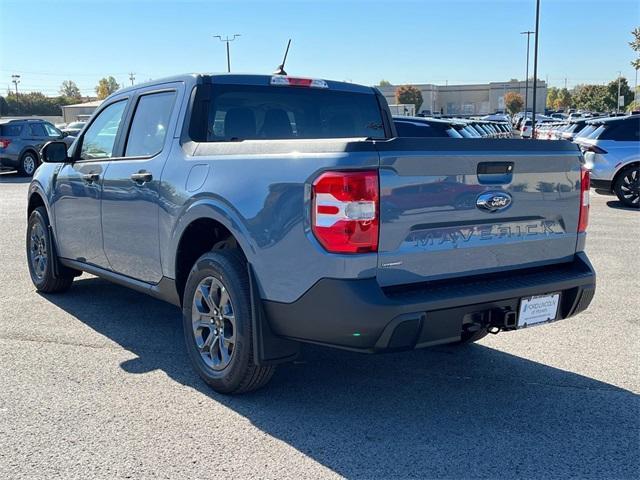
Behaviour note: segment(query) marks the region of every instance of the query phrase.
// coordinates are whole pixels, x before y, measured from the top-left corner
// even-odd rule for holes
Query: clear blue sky
[[[293,74],[373,84],[383,78],[395,83],[472,83],[524,78],[526,41],[518,32],[534,29],[535,0],[486,0],[361,1],[357,0],[277,1],[146,1],[0,0],[0,90],[5,91],[12,73],[22,74],[20,89],[55,94],[62,80],[73,79],[85,95],[91,94],[100,76],[113,75],[118,82],[128,84],[128,72],[135,72],[137,82],[183,72],[214,72],[226,70],[224,46],[212,34],[243,34],[232,46],[232,71],[270,74],[280,62],[287,38],[293,39],[286,71]],[[601,83],[615,78],[620,69],[633,85],[632,52],[628,45],[631,30],[640,24],[640,3],[635,0],[541,0],[539,78],[548,78],[551,85],[563,86],[565,76],[570,87],[578,83]]]

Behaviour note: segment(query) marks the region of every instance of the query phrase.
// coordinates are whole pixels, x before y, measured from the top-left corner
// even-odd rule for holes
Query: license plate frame
[[[526,297],[522,297],[519,303],[517,325],[518,329],[549,323],[557,320],[561,296],[561,292],[554,292]]]

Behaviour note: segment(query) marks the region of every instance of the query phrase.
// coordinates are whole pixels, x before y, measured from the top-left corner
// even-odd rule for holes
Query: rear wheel
[[[614,192],[618,198],[625,206],[635,208],[640,208],[640,166],[638,165],[627,167],[620,172],[615,181],[613,187]]]
[[[189,275],[185,289],[183,304],[183,324],[188,353],[196,370],[202,379],[215,390],[221,393],[232,394],[243,393],[260,388],[268,382],[275,371],[275,367],[262,367],[255,364],[253,349],[249,281],[245,262],[240,254],[235,250],[219,250],[206,253],[197,260]]]
[[[34,173],[37,168],[38,164],[38,158],[36,154],[31,151],[26,151],[20,158],[18,166],[18,173],[23,176],[31,177]]]
[[[38,291],[49,293],[61,292],[67,290],[72,284],[75,272],[62,266],[54,273],[53,263],[58,261],[52,246],[52,240],[49,228],[49,221],[45,207],[38,207],[31,214],[28,222],[26,244],[29,272],[33,283]]]

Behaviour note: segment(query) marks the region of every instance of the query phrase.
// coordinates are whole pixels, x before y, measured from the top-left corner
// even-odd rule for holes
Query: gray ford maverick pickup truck
[[[267,384],[277,364],[297,357],[301,341],[369,353],[476,341],[490,332],[510,331],[570,317],[587,308],[595,292],[595,274],[583,250],[589,209],[589,176],[577,147],[570,143],[502,139],[398,138],[386,101],[376,89],[348,83],[294,77],[226,74],[180,76],[122,89],[105,100],[70,149],[56,140],[42,147],[41,162],[29,189],[26,247],[30,275],[38,291],[54,293],[69,289],[75,277],[84,271],[167,301],[181,307],[187,348],[197,373],[219,393],[241,393]]]

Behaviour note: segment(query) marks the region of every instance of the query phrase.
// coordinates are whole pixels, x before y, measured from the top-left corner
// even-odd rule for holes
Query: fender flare
[[[200,197],[184,207],[173,227],[167,249],[169,257],[164,264],[166,269],[165,276],[175,279],[176,261],[178,247],[185,231],[192,222],[201,219],[209,219],[217,222],[224,226],[233,236],[251,264],[256,255],[256,246],[251,240],[251,236],[241,215],[226,203],[220,199],[213,197]]]

